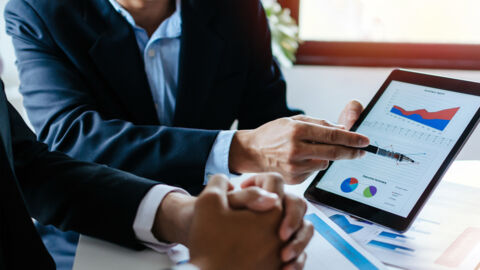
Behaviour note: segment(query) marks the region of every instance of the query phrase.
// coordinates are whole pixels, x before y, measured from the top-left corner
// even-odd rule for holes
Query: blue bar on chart
[[[330,215],[330,219],[346,232],[347,234],[351,234],[356,232],[362,229],[364,227],[362,226],[356,225],[349,222],[347,218],[344,215],[336,214],[331,216]]]
[[[415,250],[411,248],[401,246],[389,243],[379,241],[375,240],[371,240],[368,244],[369,245],[378,247],[394,251],[405,251],[414,252]]]
[[[379,234],[379,236],[380,236],[393,239],[403,238],[404,239],[408,239],[408,237],[402,234],[394,233],[384,231]]]
[[[319,234],[333,246],[355,266],[361,270],[378,270],[378,268],[372,263],[363,255],[357,250],[353,247],[332,228],[320,218],[314,214],[310,214],[305,216],[305,220],[311,221],[315,229]]]

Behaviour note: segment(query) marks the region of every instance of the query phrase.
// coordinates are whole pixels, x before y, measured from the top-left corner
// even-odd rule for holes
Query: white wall
[[[0,55],[3,61],[3,72],[1,75],[1,77],[4,82],[6,89],[7,96],[11,103],[20,111],[23,116],[25,116],[25,112],[22,106],[22,100],[21,96],[17,91],[19,83],[17,71],[15,65],[15,56],[11,39],[5,32],[5,22],[3,17],[4,9],[5,4],[9,1],[5,0],[0,0]]]
[[[9,85],[17,85],[18,81],[16,69],[14,65],[15,57],[10,37],[5,33],[5,22],[3,17],[4,9],[4,5],[9,1],[5,0],[0,0],[0,52],[2,56],[4,64],[4,70],[2,76],[5,83]]]
[[[284,72],[288,85],[288,98],[290,105],[305,110],[308,115],[332,121],[336,121],[339,114],[347,102],[352,99],[356,99],[366,105],[376,92],[391,71],[391,68],[336,67],[328,66],[296,66],[291,69],[285,69]],[[458,159],[473,159],[480,160],[480,127],[473,134],[458,157]],[[476,81],[480,81],[480,71],[440,70],[420,70],[418,71]]]

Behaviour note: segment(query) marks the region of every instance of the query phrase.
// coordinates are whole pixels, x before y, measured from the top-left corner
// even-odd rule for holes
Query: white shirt
[[[145,70],[156,110],[158,119],[161,125],[172,126],[175,109],[178,86],[178,73],[180,54],[180,40],[182,33],[181,0],[176,0],[176,8],[173,14],[162,22],[149,38],[147,32],[136,24],[134,19],[129,12],[114,0],[109,0],[114,9],[132,26],[140,52],[143,58]],[[220,173],[231,176],[228,164],[230,147],[235,131],[221,131],[218,135],[212,147],[206,162],[204,177],[204,183],[206,184],[210,175]]]

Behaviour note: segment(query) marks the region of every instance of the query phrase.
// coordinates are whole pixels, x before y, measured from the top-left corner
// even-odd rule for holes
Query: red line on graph
[[[448,109],[443,110],[435,112],[428,112],[427,110],[423,109],[411,111],[407,111],[402,108],[398,106],[394,105],[393,107],[401,111],[402,114],[406,116],[417,114],[421,116],[424,119],[434,119],[451,120],[460,108],[461,107],[459,107]]]

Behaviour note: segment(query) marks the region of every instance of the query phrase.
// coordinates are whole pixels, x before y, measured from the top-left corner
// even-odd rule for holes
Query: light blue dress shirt
[[[146,72],[151,92],[160,124],[170,127],[173,123],[178,87],[178,74],[180,47],[180,38],[182,34],[181,4],[181,0],[176,0],[176,9],[174,13],[160,24],[150,38],[144,29],[136,25],[135,21],[128,11],[123,8],[116,0],[109,0],[116,11],[122,15],[133,28],[138,46],[143,57]],[[206,163],[204,184],[206,184],[210,175],[218,173],[222,173],[231,177],[228,164],[230,144],[236,131],[221,131],[217,137],[214,143]]]

